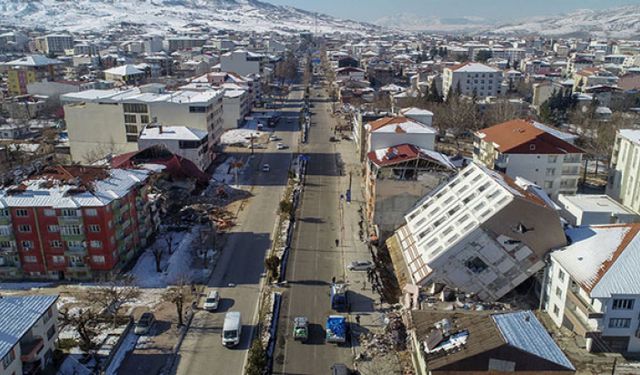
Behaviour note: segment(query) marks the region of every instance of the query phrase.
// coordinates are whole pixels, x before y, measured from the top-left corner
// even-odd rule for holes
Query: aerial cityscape
[[[640,4],[635,0],[542,0],[535,2],[454,0],[357,1],[313,0],[0,0],[0,375],[202,375],[350,375],[640,374]]]

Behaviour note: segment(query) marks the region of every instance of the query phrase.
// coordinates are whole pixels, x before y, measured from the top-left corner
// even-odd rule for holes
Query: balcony
[[[80,216],[59,216],[58,218],[58,222],[60,226],[67,225],[78,225],[82,224],[82,217]]]
[[[0,233],[0,241],[9,241],[11,242],[15,240],[15,238],[13,234],[13,232],[9,232],[8,234],[4,234]]]
[[[88,266],[85,263],[81,262],[69,262],[68,265],[68,269],[72,271],[79,271],[88,270]]]
[[[29,340],[25,340],[20,342],[20,347],[22,355],[21,356],[21,361],[28,363],[34,362],[39,360],[38,355],[42,349],[44,345],[44,341],[42,337],[35,337]]]
[[[81,246],[67,246],[66,251],[65,249],[65,254],[69,253],[72,255],[78,255],[78,253],[85,253],[87,250],[86,246],[79,245]]]
[[[0,216],[0,225],[10,225],[11,223],[11,217],[9,216]]]
[[[578,291],[577,286],[573,288],[569,288],[567,292],[567,299],[575,305],[586,315],[588,319],[601,319],[604,315],[604,314],[596,311],[590,304],[585,301],[578,295]]]
[[[63,241],[84,241],[85,239],[84,233],[76,234],[69,234],[61,233],[60,235]]]

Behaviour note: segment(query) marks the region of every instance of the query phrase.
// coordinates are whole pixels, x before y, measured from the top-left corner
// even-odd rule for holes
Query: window
[[[90,242],[90,246],[93,248],[98,248],[96,249],[102,248],[102,242],[97,240],[93,240],[91,241]]]
[[[551,163],[556,163],[557,161],[557,155],[549,155],[548,158],[548,162]]]
[[[27,233],[31,232],[31,227],[32,226],[23,224],[18,226],[18,231],[23,233]]]
[[[13,247],[11,241],[0,241],[0,249],[6,249],[11,248]]]
[[[84,247],[82,243],[82,241],[67,241],[67,247],[70,248],[77,248]]]
[[[554,315],[559,316],[559,310],[558,306],[554,304],[553,307],[553,311]]]
[[[146,104],[136,103],[125,103],[124,102],[123,107],[124,112],[129,113],[147,113],[147,106]]]
[[[3,369],[7,369],[11,363],[15,360],[16,356],[15,353],[15,349],[13,349],[8,353],[6,354],[2,360],[3,368]]]
[[[31,241],[25,240],[21,242],[21,244],[24,250],[28,250],[26,251],[33,249],[33,242]]]
[[[55,334],[55,324],[54,324],[48,329],[47,334],[47,340],[50,341],[53,337]]]
[[[0,209],[0,217],[8,217],[9,215],[9,211],[6,209]]]
[[[546,175],[549,176],[554,176],[555,174],[555,168],[547,168],[546,171]]]
[[[126,136],[127,142],[137,142],[138,137],[136,136],[138,135],[133,135],[127,134]]]
[[[44,216],[51,217],[56,216],[56,214],[54,209],[45,209],[44,212]]]
[[[128,114],[124,114],[124,122],[127,123],[136,123],[136,116],[134,115]]]
[[[206,107],[198,106],[190,106],[189,108],[189,112],[192,113],[205,113],[206,111]]]
[[[78,235],[82,234],[82,232],[79,225],[68,225],[66,226],[61,226],[61,234],[66,235]]]
[[[632,310],[634,306],[634,300],[632,299],[615,299],[613,300],[612,309],[615,310]]]
[[[19,217],[27,217],[28,215],[28,211],[25,209],[17,209],[16,212],[16,216]]]
[[[91,257],[94,263],[98,263],[103,264],[105,263],[105,257],[103,256],[99,256],[95,255]]]
[[[37,259],[36,256],[24,256],[24,262],[27,263],[37,263]]]
[[[562,295],[562,289],[558,287],[557,286],[555,292],[556,296],[561,297]]]
[[[564,271],[563,270],[559,270],[558,274],[558,278],[560,281],[564,281],[565,275]]]
[[[8,226],[0,226],[0,235],[5,236],[7,236],[11,235],[11,228]]]
[[[101,231],[100,225],[96,224],[93,224],[89,225],[89,231],[95,233],[97,233]]]
[[[529,147],[530,151],[535,151],[536,149],[536,145],[534,144],[530,144]]]
[[[55,248],[61,248],[62,246],[62,241],[58,240],[54,240],[50,241],[50,247]]]
[[[140,122],[144,124],[148,124],[149,122],[149,116],[147,115],[141,115],[140,118]]]
[[[57,225],[48,225],[47,228],[48,232],[52,233],[56,233],[59,232],[59,226]]]
[[[65,261],[65,256],[55,255],[52,257],[53,263],[59,264],[63,264]]]
[[[483,260],[478,257],[474,257],[466,261],[465,266],[470,270],[475,273],[480,273],[487,269],[489,267],[488,266]]]
[[[544,188],[547,189],[552,189],[553,187],[553,181],[544,181]]]
[[[135,125],[125,125],[126,133],[137,134],[138,134],[138,127]]]
[[[629,318],[610,318],[609,321],[609,328],[629,328],[630,326],[631,319]]]
[[[67,217],[76,217],[80,216],[77,209],[62,209],[61,211],[61,215]]]
[[[97,210],[93,208],[89,208],[91,209],[85,209],[85,215],[88,216],[94,217],[97,216]]]

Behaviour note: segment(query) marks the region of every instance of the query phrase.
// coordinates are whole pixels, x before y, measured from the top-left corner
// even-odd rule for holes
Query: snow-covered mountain
[[[423,16],[412,14],[403,14],[388,16],[376,21],[378,25],[402,30],[411,31],[456,32],[520,35],[536,34],[550,36],[587,36],[621,38],[640,37],[640,6],[625,6],[601,10],[594,10],[584,9],[561,15],[533,17],[508,23],[475,17],[441,18],[430,16]]]
[[[322,14],[314,13],[291,7],[279,6],[256,0],[0,0],[0,24],[5,26],[40,27],[48,30],[77,32],[84,31],[105,31],[123,24],[138,26],[151,32],[166,32],[170,29],[178,31],[186,30],[195,25],[201,25],[216,29],[231,29],[243,31],[274,31],[282,33],[288,33],[306,30],[313,31],[317,28],[319,32],[330,32],[335,31],[365,33],[377,27],[372,25],[354,21],[340,19]]]
[[[598,37],[629,38],[640,36],[640,6],[625,6],[601,10],[591,10],[587,9],[579,10],[567,14],[547,17],[537,17],[511,24],[499,26],[489,31],[499,34],[532,34],[565,36],[576,35],[589,35]]]

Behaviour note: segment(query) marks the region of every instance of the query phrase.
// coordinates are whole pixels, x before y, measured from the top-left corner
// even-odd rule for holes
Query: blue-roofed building
[[[0,375],[16,375],[36,373],[40,368],[44,368],[52,359],[58,334],[57,326],[58,314],[56,303],[58,295],[49,295],[45,296],[12,296],[0,297]]]
[[[417,374],[427,375],[492,374],[506,372],[530,375],[547,374],[545,375],[575,374],[575,368],[531,311],[508,312],[470,311],[412,311],[409,328],[414,358],[414,366]]]

